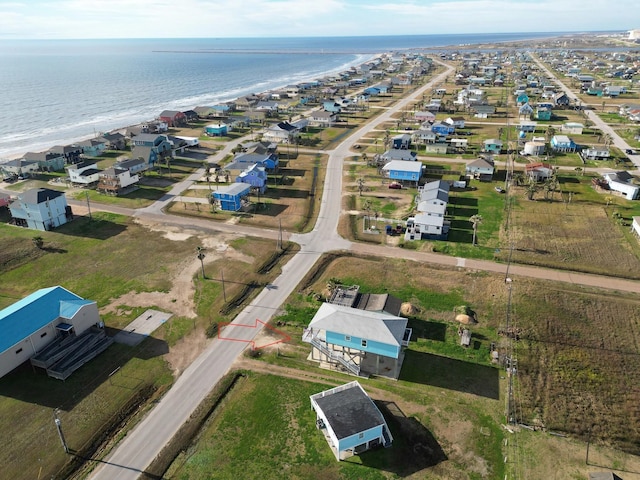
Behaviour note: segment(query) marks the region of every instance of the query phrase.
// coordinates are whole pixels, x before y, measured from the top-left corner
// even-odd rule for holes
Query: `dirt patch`
[[[175,378],[177,378],[208,346],[211,340],[207,338],[204,330],[193,330],[191,333],[185,336],[176,343],[165,356],[166,361],[170,364]]]

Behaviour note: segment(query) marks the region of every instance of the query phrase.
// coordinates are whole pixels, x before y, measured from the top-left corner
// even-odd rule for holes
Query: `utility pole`
[[[220,271],[221,275],[222,286],[223,294],[223,299],[226,304],[227,299],[226,298],[226,293],[224,275],[222,268]]]
[[[65,451],[65,453],[69,454],[68,444],[67,446],[66,440],[63,433],[60,419],[58,417],[58,409],[55,409],[53,413],[54,418],[54,422],[63,447]]]
[[[202,275],[203,279],[206,279],[203,260],[204,259],[206,255],[203,252],[204,248],[199,246],[197,248],[197,258],[201,261]]]
[[[89,219],[92,220],[92,216],[90,206],[89,192],[87,191],[85,192],[86,198],[88,211]]]
[[[279,218],[279,231],[277,243],[277,247],[280,251],[281,250],[283,249],[283,245],[282,230],[281,218]]]

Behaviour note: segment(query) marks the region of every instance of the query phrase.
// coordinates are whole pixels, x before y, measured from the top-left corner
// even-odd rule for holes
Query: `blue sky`
[[[487,0],[207,0],[0,0],[0,38],[24,39],[29,38],[128,38],[314,36],[371,35],[525,32],[590,31],[623,31],[640,27],[640,8],[636,0]]]

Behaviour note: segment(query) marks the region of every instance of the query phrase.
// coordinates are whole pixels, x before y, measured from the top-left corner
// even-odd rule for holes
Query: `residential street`
[[[410,96],[402,100],[356,131],[329,154],[326,177],[318,219],[314,229],[309,233],[288,235],[288,239],[299,244],[302,248],[284,267],[281,275],[235,318],[232,324],[225,328],[225,336],[250,341],[260,332],[260,323],[254,329],[256,318],[266,323],[279,308],[324,252],[339,250],[349,250],[361,254],[408,259],[458,268],[466,268],[506,274],[506,265],[487,261],[466,259],[383,246],[352,243],[338,236],[337,227],[342,207],[342,191],[343,163],[345,158],[355,155],[352,146],[377,125],[390,119],[394,112],[399,111],[454,71],[448,65],[446,70]],[[130,432],[104,462],[99,462],[91,478],[109,480],[137,478],[149,464],[241,354],[249,343],[214,339],[208,347],[183,373],[169,391],[134,430]],[[152,206],[137,211],[104,205],[92,205],[92,210],[102,210],[135,216],[139,222],[159,223],[210,232],[217,231],[272,238],[278,238],[278,231],[237,225],[231,225],[195,218],[167,215],[161,210],[204,173],[200,170],[176,186]],[[640,282],[517,265],[511,265],[509,276],[524,276],[640,293]],[[223,158],[240,140],[226,144],[224,149],[215,154],[214,158]],[[70,201],[71,205],[82,206],[84,202]],[[612,137],[618,146],[619,137],[613,132]]]

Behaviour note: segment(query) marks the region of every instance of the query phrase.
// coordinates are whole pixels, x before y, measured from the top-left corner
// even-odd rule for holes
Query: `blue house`
[[[92,157],[96,157],[101,155],[107,148],[107,144],[108,142],[104,139],[90,139],[77,143],[82,149],[84,155]]]
[[[382,375],[398,378],[404,357],[403,348],[408,346],[411,332],[407,327],[407,319],[381,311],[371,311],[323,302],[303,334],[303,341],[312,344],[311,360],[317,361],[323,366],[357,375]]]
[[[339,104],[333,100],[324,100],[322,105],[324,110],[330,112],[335,113],[339,113],[341,112],[341,108],[340,104]]]
[[[382,167],[382,170],[389,179],[403,181],[413,181],[418,182],[421,178],[424,166],[421,162],[417,162],[400,160],[392,160]]]
[[[270,152],[266,152],[264,153],[241,153],[237,154],[233,161],[225,167],[226,169],[233,170],[244,170],[250,166],[257,165],[264,168],[268,171],[276,171],[279,165],[279,160],[277,154]]]
[[[18,195],[16,200],[9,205],[10,212],[15,225],[37,230],[47,231],[60,226],[73,219],[72,208],[68,206],[64,192],[45,188],[33,188]]]
[[[521,105],[529,102],[529,98],[527,94],[525,93],[521,93],[517,96],[516,101],[518,105]]]
[[[132,158],[142,158],[149,166],[153,166],[160,158],[171,154],[173,144],[169,140],[167,135],[147,133],[141,133],[141,134],[134,136],[131,141],[132,145]]]
[[[393,438],[382,414],[357,381],[355,381],[310,396],[311,405],[317,416],[316,423],[317,427],[322,430],[337,460],[340,461],[374,448],[382,446],[386,448],[391,446]]]
[[[483,142],[485,152],[495,153],[499,153],[502,149],[503,143],[501,140],[497,139],[488,139]]]
[[[525,118],[529,119],[533,113],[533,108],[528,102],[523,104],[519,107],[519,115],[521,118]]]
[[[365,89],[363,92],[364,93],[371,96],[376,96],[380,95],[381,91],[380,88],[372,86]]]
[[[551,120],[552,116],[552,112],[551,108],[542,107],[538,106],[536,110],[536,119],[538,120],[547,121]]]
[[[576,150],[577,146],[572,139],[565,135],[556,135],[552,137],[550,144],[553,150],[560,152],[573,152]]]
[[[251,186],[245,183],[235,183],[228,186],[220,186],[218,190],[213,193],[213,197],[218,204],[221,210],[228,211],[239,211],[242,206],[242,200],[249,195]]]
[[[455,127],[451,125],[448,125],[444,123],[438,122],[439,123],[434,123],[431,127],[431,131],[439,135],[443,135],[444,136],[453,134],[455,131]]]
[[[262,193],[266,192],[267,186],[267,174],[265,168],[255,164],[250,166],[239,174],[236,178],[236,183],[245,183],[250,185],[251,187],[256,188]]]
[[[219,124],[212,124],[205,126],[204,131],[205,135],[210,136],[226,136],[228,133],[228,127],[226,124],[222,124],[218,123]]]

